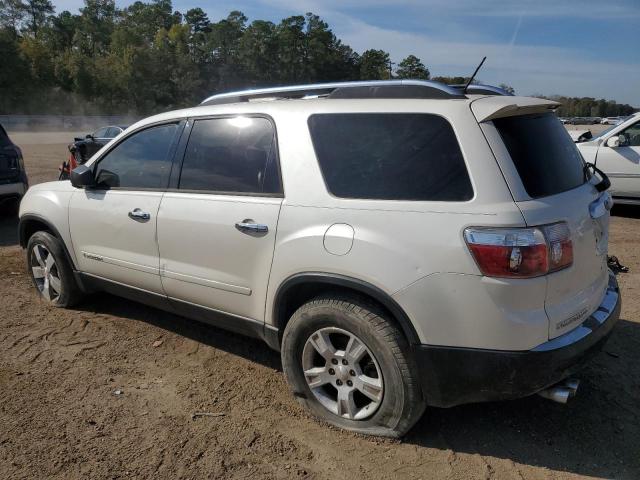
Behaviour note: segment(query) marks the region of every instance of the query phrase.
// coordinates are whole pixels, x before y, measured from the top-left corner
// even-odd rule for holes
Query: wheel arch
[[[372,301],[384,310],[401,328],[410,345],[415,345],[420,343],[419,337],[409,317],[399,304],[388,294],[379,288],[365,281],[344,275],[318,272],[306,272],[293,275],[284,280],[278,288],[274,298],[272,316],[273,325],[277,328],[281,340],[285,327],[291,316],[297,309],[310,299],[327,292],[341,292],[354,294]]]
[[[30,237],[35,233],[39,231],[46,231],[58,239],[61,243],[68,262],[72,266],[72,270],[76,270],[76,266],[64,240],[64,239],[56,227],[45,218],[35,214],[26,214],[20,217],[18,231],[19,229],[19,243],[22,248],[26,248]]]

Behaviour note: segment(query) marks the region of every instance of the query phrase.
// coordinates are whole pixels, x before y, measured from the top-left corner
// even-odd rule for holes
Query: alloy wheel
[[[47,247],[42,244],[35,244],[31,251],[31,259],[30,263],[34,280],[39,291],[44,298],[52,303],[58,300],[62,292],[62,283],[59,274],[58,268],[55,259]]]
[[[373,415],[382,402],[384,390],[384,384],[381,370],[375,357],[363,341],[353,334],[345,330],[333,327],[327,327],[314,332],[307,340],[303,348],[302,359],[303,373],[308,386],[315,397],[326,409],[338,416],[353,420],[363,420]]]

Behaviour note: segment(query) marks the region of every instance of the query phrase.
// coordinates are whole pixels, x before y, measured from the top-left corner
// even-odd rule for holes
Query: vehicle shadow
[[[206,345],[234,354],[281,372],[280,355],[271,349],[261,340],[233,333],[202,322],[197,321],[119,297],[115,297],[106,293],[96,293],[90,295],[80,304],[74,308],[78,310],[106,314],[146,323]]]
[[[402,441],[420,448],[436,449],[461,454],[481,456],[489,466],[494,459],[510,460],[517,465],[528,465],[581,475],[620,479],[640,477],[640,418],[637,414],[640,386],[640,323],[621,320],[603,351],[576,377],[582,379],[578,395],[564,406],[536,396],[512,401],[465,405],[447,409],[429,408],[423,417]],[[100,293],[89,296],[77,309],[103,313],[146,323],[263,365],[278,371],[282,371],[279,354],[259,340],[245,337],[202,323],[127,300]]]
[[[17,209],[14,205],[0,204],[0,247],[4,247],[16,245],[19,243],[18,232],[18,220]]]
[[[614,204],[613,209],[612,207],[611,213],[613,216],[617,216],[627,218],[640,219],[640,206],[620,204]]]
[[[586,476],[622,479],[640,478],[640,418],[637,413],[640,388],[640,323],[621,320],[601,353],[593,359],[589,365],[575,377],[582,380],[577,396],[564,405],[535,396],[513,401],[466,405],[445,409],[430,409],[403,441],[419,446],[481,456],[490,466],[492,459],[505,459],[521,465],[529,465]]]

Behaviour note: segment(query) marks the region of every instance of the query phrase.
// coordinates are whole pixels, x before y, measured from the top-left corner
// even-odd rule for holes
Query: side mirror
[[[79,188],[92,187],[95,183],[94,177],[92,169],[84,165],[80,165],[72,170],[70,177],[71,183],[74,187]]]
[[[88,134],[84,137],[87,139],[93,139],[94,137],[94,135],[90,133],[91,134]]]
[[[613,136],[607,139],[606,144],[607,146],[612,148],[616,148],[620,146],[620,137],[618,136]]]

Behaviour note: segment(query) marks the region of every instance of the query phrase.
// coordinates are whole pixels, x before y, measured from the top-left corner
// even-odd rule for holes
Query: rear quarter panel
[[[424,279],[450,275],[463,279],[466,275],[479,281],[482,277],[464,242],[463,231],[468,226],[523,226],[524,221],[507,188],[501,173],[478,125],[465,102],[411,101],[396,101],[393,107],[399,112],[422,112],[442,115],[451,123],[458,138],[476,194],[469,202],[433,202],[368,200],[336,198],[327,191],[315,154],[307,125],[308,111],[290,111],[274,117],[277,126],[285,195],[278,226],[272,271],[267,296],[266,323],[273,323],[274,298],[279,286],[290,276],[304,272],[324,272],[350,276],[374,285],[396,299],[412,318],[421,341],[425,343],[445,342],[450,345],[471,341],[468,331],[451,338],[435,340],[436,332],[444,322],[455,322],[450,316],[435,318],[440,311],[463,313],[452,304],[458,303],[468,295],[464,288],[474,282],[441,282],[441,288],[448,289],[447,294],[438,298],[439,307],[425,311],[423,303],[416,298],[426,296]],[[347,254],[335,255],[325,250],[323,240],[328,228],[335,223],[349,224],[354,230],[353,246]],[[349,101],[345,103],[344,112],[382,111],[372,102]],[[484,293],[491,317],[501,316],[496,298]],[[543,312],[537,312],[535,327],[546,336],[547,320]],[[529,298],[543,308],[544,289],[534,289]],[[341,108],[326,102],[328,112],[334,113]],[[321,105],[315,113],[323,113]],[[465,330],[459,324],[454,329]]]

